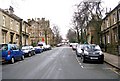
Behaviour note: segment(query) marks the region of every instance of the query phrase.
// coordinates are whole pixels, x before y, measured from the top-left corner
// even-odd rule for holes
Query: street
[[[51,50],[43,52],[44,53],[37,54],[31,57],[28,57],[24,59],[26,60],[15,62],[17,63],[11,64],[6,64],[2,65],[2,79],[118,79],[118,75],[115,71],[114,73],[114,68],[109,65],[105,63],[104,64],[94,63],[82,63],[81,59],[78,57],[76,57],[75,51],[74,51],[68,46],[64,46],[60,47],[56,47]]]

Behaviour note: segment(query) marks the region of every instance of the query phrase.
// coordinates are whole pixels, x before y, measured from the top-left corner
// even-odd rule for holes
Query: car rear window
[[[6,44],[0,44],[0,50],[8,50],[8,45]]]
[[[38,44],[38,46],[43,46],[43,44]]]

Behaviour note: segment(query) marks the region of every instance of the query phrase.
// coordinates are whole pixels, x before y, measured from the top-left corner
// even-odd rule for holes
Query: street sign
[[[42,38],[42,42],[44,42],[44,38]]]

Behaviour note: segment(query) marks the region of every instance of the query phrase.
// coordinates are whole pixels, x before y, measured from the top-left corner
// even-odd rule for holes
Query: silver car
[[[76,53],[77,57],[80,57],[83,52],[82,49],[83,49],[83,45],[82,44],[78,44],[76,47]]]

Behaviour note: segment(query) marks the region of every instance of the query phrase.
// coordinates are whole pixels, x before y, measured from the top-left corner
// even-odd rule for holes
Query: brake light
[[[10,55],[10,51],[8,51],[8,55]]]

